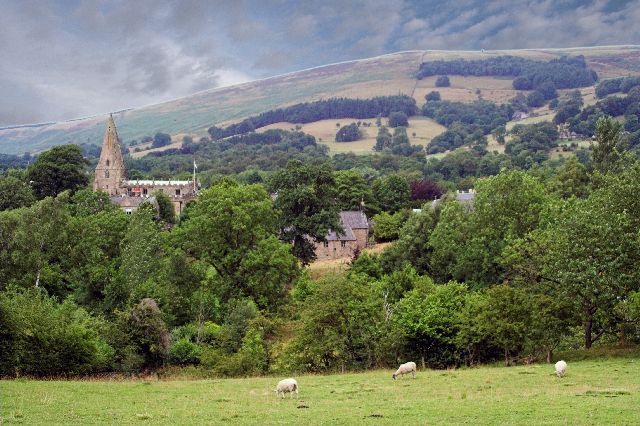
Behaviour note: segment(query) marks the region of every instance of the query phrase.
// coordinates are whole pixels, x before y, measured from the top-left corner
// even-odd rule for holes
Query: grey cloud
[[[194,0],[82,0],[77,3],[60,0],[6,0],[0,7],[0,91],[12,95],[12,105],[0,107],[0,125],[21,122],[64,119],[159,102],[226,83],[267,76],[323,64],[409,49],[494,49],[640,43],[640,0],[616,1],[547,0],[538,2],[526,0],[500,1],[465,0],[445,3],[438,0],[327,0],[323,1],[261,0],[216,1]]]

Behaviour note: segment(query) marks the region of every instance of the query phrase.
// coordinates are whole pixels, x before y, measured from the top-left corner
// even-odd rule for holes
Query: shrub
[[[25,290],[10,290],[0,294],[0,375],[27,375],[81,374],[99,371],[110,368],[113,361],[113,349],[96,333],[99,326],[98,321],[90,317],[88,313],[70,301],[58,303],[39,288]]]
[[[362,134],[359,128],[355,122],[346,126],[341,127],[336,134],[335,138],[336,142],[348,142],[355,141],[361,138]]]
[[[441,100],[441,96],[439,92],[437,91],[432,91],[425,95],[425,100],[428,101],[439,101]]]
[[[449,87],[450,85],[450,81],[447,75],[443,76],[440,76],[437,78],[435,83],[436,87]]]
[[[403,126],[406,127],[408,126],[408,119],[407,115],[403,112],[392,112],[389,116],[389,127],[390,127],[394,128]]]
[[[195,364],[200,363],[201,347],[186,338],[181,338],[172,344],[169,349],[169,359],[171,363],[180,365]]]

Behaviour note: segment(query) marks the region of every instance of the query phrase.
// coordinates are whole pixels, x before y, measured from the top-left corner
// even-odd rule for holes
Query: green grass
[[[356,374],[318,376],[308,375],[297,377],[300,387],[300,399],[277,399],[273,391],[277,378],[259,378],[189,381],[47,381],[17,380],[0,382],[0,423],[49,424],[234,424],[463,424],[632,424],[640,422],[640,358],[600,358],[569,362],[568,374],[562,379],[555,378],[552,365],[544,364],[514,367],[486,367],[445,371],[430,370],[419,371],[416,379],[406,378],[393,382],[390,369]]]

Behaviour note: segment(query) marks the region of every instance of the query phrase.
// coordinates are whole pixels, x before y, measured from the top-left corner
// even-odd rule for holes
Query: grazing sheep
[[[282,393],[282,398],[284,398],[285,392],[289,392],[292,399],[294,390],[298,399],[299,395],[299,388],[298,384],[296,380],[292,378],[287,378],[289,379],[284,379],[278,382],[277,386],[275,390],[277,397]]]
[[[567,367],[567,363],[563,360],[559,360],[555,365],[555,372],[558,377],[562,377],[565,375]]]
[[[415,378],[416,372],[416,364],[413,362],[409,362],[402,364],[398,369],[392,376],[393,380],[396,380],[397,376],[411,373],[413,377],[414,378]]]

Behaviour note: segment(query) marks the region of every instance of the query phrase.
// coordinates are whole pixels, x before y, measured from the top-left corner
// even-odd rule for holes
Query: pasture
[[[561,379],[555,377],[553,365],[539,364],[505,368],[496,366],[453,370],[418,370],[417,379],[407,377],[392,381],[392,370],[380,370],[354,374],[312,375],[295,376],[300,384],[300,399],[277,399],[273,390],[280,377],[188,381],[184,380],[57,381],[14,380],[0,382],[0,423],[45,424],[267,424],[331,425],[336,424],[536,424],[634,424],[640,420],[640,358],[616,358],[570,361],[567,375]]]
[[[300,130],[315,137],[318,143],[325,145],[329,148],[331,154],[349,152],[360,154],[372,153],[375,145],[378,128],[375,124],[376,118],[361,119],[351,118],[344,118],[340,119],[328,119],[300,125]],[[419,144],[425,146],[436,136],[444,132],[447,128],[426,117],[410,117],[407,132],[411,144]],[[368,127],[362,126],[363,138],[352,142],[335,142],[335,136],[339,129],[338,125],[343,126],[359,121],[372,124]],[[279,129],[290,130],[295,129],[296,124],[280,122],[261,128],[257,131],[264,131],[270,129]],[[388,120],[384,117],[381,121],[383,125],[388,125]],[[393,135],[393,129],[389,130]]]

